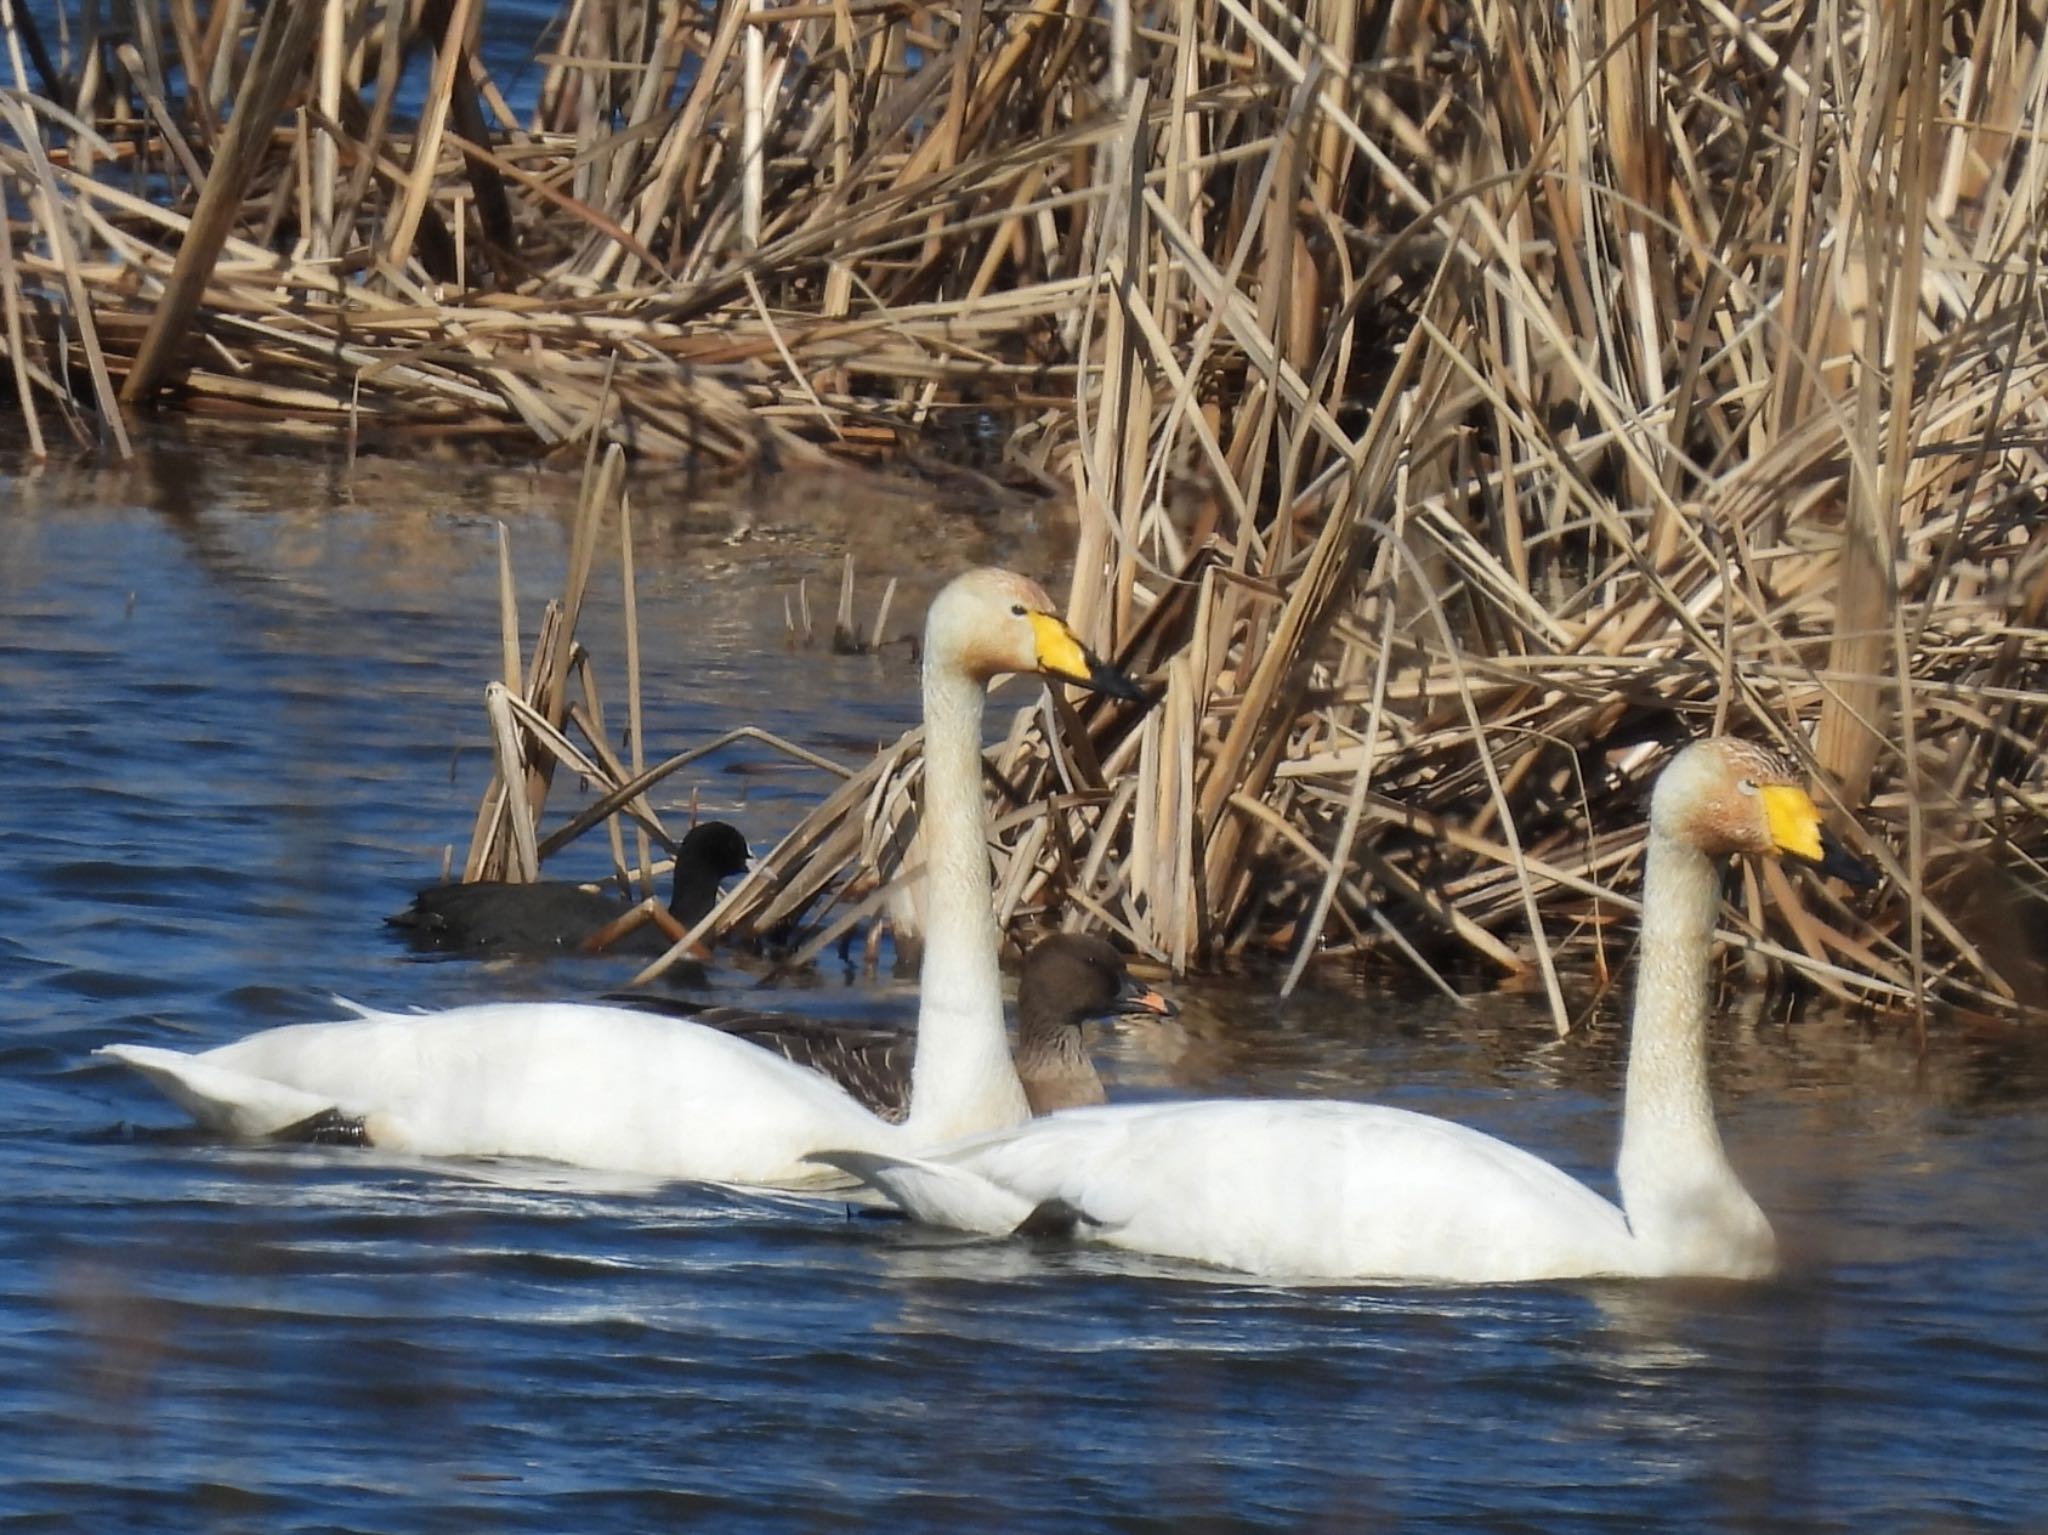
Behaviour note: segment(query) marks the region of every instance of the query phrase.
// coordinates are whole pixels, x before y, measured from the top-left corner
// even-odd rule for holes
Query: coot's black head
[[[676,853],[679,867],[687,863],[701,869],[719,879],[746,873],[750,866],[749,848],[742,834],[730,824],[718,821],[706,821],[695,826],[682,840]]]

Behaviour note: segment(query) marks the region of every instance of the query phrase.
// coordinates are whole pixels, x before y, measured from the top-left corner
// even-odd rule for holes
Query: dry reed
[[[1607,942],[1630,909],[1642,786],[1673,737],[1722,726],[1774,739],[1810,761],[1889,886],[1860,903],[1774,868],[1748,881],[1734,908],[1754,948],[1837,992],[2010,1011],[2044,991],[2048,543],[2040,508],[2048,408],[2041,242],[2048,227],[2048,56],[2038,0],[1935,6],[1544,4],[1536,0],[1176,0],[1172,3],[571,5],[533,114],[517,120],[473,55],[482,4],[279,0],[258,18],[225,6],[175,30],[185,97],[168,99],[161,36],[83,35],[75,77],[14,80],[0,165],[33,220],[1,267],[12,375],[32,433],[44,409],[119,446],[119,396],[316,431],[440,432],[736,463],[885,448],[960,411],[1009,423],[1009,460],[1074,498],[1082,531],[1068,607],[1087,638],[1153,672],[1164,698],[1152,714],[1089,702],[1063,733],[1027,710],[993,764],[1010,786],[998,848],[1005,913],[1083,913],[1179,967],[1272,947],[1300,956],[1387,950],[1433,972],[1463,959],[1541,986],[1565,1025],[1557,953]],[[834,890],[876,890],[913,850],[910,739],[847,782],[720,911],[721,927],[770,926]],[[545,776],[513,702],[560,728],[567,640],[499,704],[505,779],[471,866],[527,865]],[[405,55],[437,51],[421,120],[403,132],[392,106]]]

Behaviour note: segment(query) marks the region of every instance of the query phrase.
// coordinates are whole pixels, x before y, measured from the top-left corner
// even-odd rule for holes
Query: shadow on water
[[[509,528],[528,628],[560,579],[571,479],[458,465],[247,457],[202,442],[157,444],[137,470],[15,477],[0,512],[0,1096],[0,1514],[26,1529],[839,1529],[1271,1529],[2032,1528],[2048,1502],[2048,1304],[2041,1299],[2048,1059],[2035,1039],[1938,1037],[1924,1057],[1892,1029],[1813,1010],[1796,1022],[1736,1007],[1716,1030],[1715,1074],[1729,1151],[1778,1224],[1791,1262],[1771,1285],[1287,1290],[1090,1249],[963,1240],[818,1204],[598,1179],[530,1165],[408,1165],[331,1148],[220,1147],[89,1051],[116,1038],[204,1046],[271,1023],[333,1015],[333,993],[388,1007],[600,992],[618,968],[413,962],[379,925],[466,835],[483,777],[481,684],[496,662],[495,526]],[[704,500],[660,479],[635,486],[649,703],[665,746],[753,720],[852,760],[914,722],[917,680],[905,661],[787,649],[780,600],[801,576],[828,591],[849,547],[867,577],[901,576],[906,627],[951,569],[1001,559],[1059,583],[1067,534],[1046,511],[951,512],[913,491],[794,480]],[[1186,986],[1180,1021],[1100,1041],[1111,1091],[1367,1097],[1478,1124],[1609,1188],[1624,1041],[1612,1006],[1562,1043],[1521,998],[1482,996],[1468,1009],[1366,988],[1321,990],[1281,1010],[1256,984]],[[735,754],[663,789],[663,815],[718,814],[772,839],[825,789],[816,777]],[[794,980],[765,999],[826,1014],[907,1012],[912,987],[831,970]],[[619,595],[600,578],[586,633],[617,633]]]

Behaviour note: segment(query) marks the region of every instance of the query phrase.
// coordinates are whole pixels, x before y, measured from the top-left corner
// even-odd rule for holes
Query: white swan
[[[98,1051],[136,1068],[209,1129],[241,1137],[267,1137],[309,1124],[392,1149],[430,1156],[513,1155],[662,1177],[765,1184],[816,1182],[824,1170],[804,1158],[824,1146],[911,1151],[1024,1120],[1030,1114],[1005,1034],[980,776],[985,685],[1000,673],[1031,672],[1127,697],[1142,697],[1128,677],[1092,657],[1053,611],[1044,590],[1019,575],[985,568],[953,580],[934,601],[926,623],[923,695],[926,725],[923,811],[930,895],[910,1112],[899,1126],[880,1120],[827,1078],[716,1028],[595,1004],[501,1003],[413,1015],[366,1012],[354,1019],[278,1027],[196,1055],[149,1046],[116,1044]]]
[[[913,1159],[878,1148],[826,1154],[920,1219],[987,1233],[1058,1227],[1111,1245],[1279,1278],[1503,1282],[1590,1276],[1768,1276],[1777,1262],[1772,1228],[1725,1159],[1709,1096],[1705,1052],[1710,947],[1719,904],[1718,854],[1789,854],[1852,878],[1864,872],[1822,833],[1819,814],[1793,765],[1755,746],[1720,737],[1686,747],[1663,772],[1653,796],[1645,874],[1642,938],[1618,1168],[1619,1208],[1541,1159],[1459,1124],[1396,1109],[1340,1102],[1204,1101],[1077,1109]]]

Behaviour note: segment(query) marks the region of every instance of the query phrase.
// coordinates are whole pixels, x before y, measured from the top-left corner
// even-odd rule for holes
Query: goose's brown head
[[[1153,986],[1129,974],[1124,956],[1103,938],[1092,934],[1058,933],[1041,940],[1025,957],[1019,991],[1020,1014],[1030,1023],[1059,1023],[1077,1026],[1085,1019],[1147,1014],[1160,1017],[1175,1017],[1180,1009]]]

